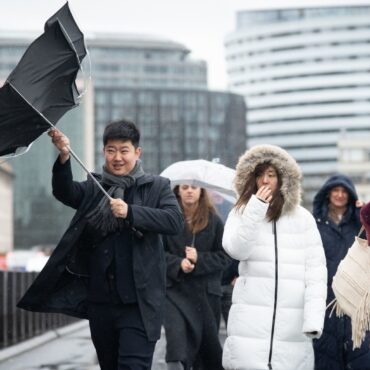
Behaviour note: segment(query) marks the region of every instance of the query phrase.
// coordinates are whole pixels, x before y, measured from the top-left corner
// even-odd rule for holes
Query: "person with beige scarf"
[[[332,303],[335,297],[332,287],[333,278],[337,272],[339,264],[347,254],[361,228],[360,215],[360,208],[362,204],[359,200],[353,183],[350,178],[342,174],[337,174],[330,177],[315,196],[313,206],[313,213],[322,239],[326,257],[328,273],[328,285],[327,304]],[[334,314],[330,315],[332,308],[328,307],[326,313],[323,333],[320,339],[314,341],[315,359],[315,370],[337,370],[352,369],[363,370],[370,369],[370,333],[366,337],[360,348],[353,351],[351,318],[346,315],[338,316]]]

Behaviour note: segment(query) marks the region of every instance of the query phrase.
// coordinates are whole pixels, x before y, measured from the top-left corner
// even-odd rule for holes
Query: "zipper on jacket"
[[[275,284],[274,301],[274,305],[272,323],[270,342],[269,358],[268,363],[268,369],[272,370],[272,364],[271,364],[273,348],[273,341],[275,325],[276,313],[277,304],[278,282],[278,258],[277,237],[277,233],[276,222],[274,219],[273,224],[274,241],[275,253]]]

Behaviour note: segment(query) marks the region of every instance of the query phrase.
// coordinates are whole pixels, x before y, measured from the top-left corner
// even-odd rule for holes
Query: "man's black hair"
[[[131,141],[135,148],[139,147],[140,137],[140,131],[133,122],[128,120],[123,119],[121,120],[112,122],[108,124],[105,128],[103,135],[103,142],[104,146],[107,144],[108,140],[118,140],[116,139],[127,141]]]

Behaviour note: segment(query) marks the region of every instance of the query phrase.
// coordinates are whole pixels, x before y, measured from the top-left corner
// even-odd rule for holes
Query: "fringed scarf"
[[[334,310],[340,318],[343,314],[347,314],[351,319],[352,327],[352,333],[353,349],[360,348],[367,332],[370,328],[370,249],[366,240],[356,237],[352,246],[345,257],[340,263],[333,279],[332,287],[336,298],[329,303],[328,307],[332,306],[330,317]]]
[[[111,210],[109,199],[104,195],[96,207],[86,215],[88,225],[103,235],[122,229],[125,225],[125,220],[114,216]],[[123,200],[125,191],[127,189],[134,185],[137,179],[141,177],[145,174],[142,167],[140,160],[137,160],[135,166],[129,174],[121,176],[117,176],[112,174],[107,171],[106,166],[103,166],[102,179],[101,181],[103,185],[109,186],[107,193],[113,198],[119,198]]]

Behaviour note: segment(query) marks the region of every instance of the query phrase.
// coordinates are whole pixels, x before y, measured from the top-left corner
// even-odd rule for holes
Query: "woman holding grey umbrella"
[[[223,225],[212,204],[205,189],[189,185],[176,186],[174,190],[186,220],[186,224],[182,233],[174,236],[164,236],[167,266],[167,282],[165,327],[167,343],[166,361],[169,370],[197,369],[197,363],[203,363],[203,369],[210,369],[215,370],[222,369],[221,361],[222,351],[218,336],[218,328],[221,311],[221,277],[222,271],[229,263],[229,259],[223,251],[221,243],[223,231]]]

